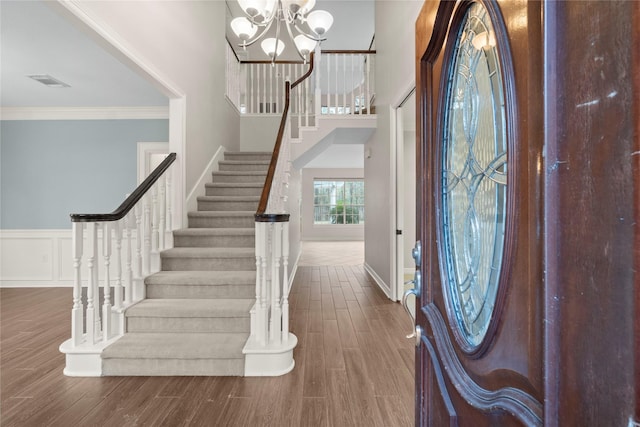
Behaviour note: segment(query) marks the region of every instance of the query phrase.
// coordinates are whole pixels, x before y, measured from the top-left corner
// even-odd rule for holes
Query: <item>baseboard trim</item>
[[[378,286],[385,294],[389,299],[393,299],[391,297],[391,290],[389,286],[384,282],[371,266],[369,266],[365,261],[364,265],[365,271],[372,277],[374,281]]]

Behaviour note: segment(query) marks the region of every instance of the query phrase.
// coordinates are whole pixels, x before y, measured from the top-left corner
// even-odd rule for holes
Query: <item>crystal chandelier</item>
[[[233,31],[242,42],[239,46],[246,48],[264,37],[274,23],[276,24],[276,31],[275,38],[266,38],[261,43],[262,49],[274,62],[284,49],[285,44],[280,38],[281,27],[285,27],[296,48],[299,55],[306,62],[310,52],[314,50],[317,43],[327,39],[324,36],[333,23],[333,17],[329,12],[322,10],[311,11],[315,5],[316,0],[237,0],[246,16],[234,18],[230,24]],[[294,32],[298,34],[294,38]]]

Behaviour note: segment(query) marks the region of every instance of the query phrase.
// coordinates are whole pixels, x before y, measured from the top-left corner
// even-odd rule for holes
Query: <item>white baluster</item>
[[[268,112],[270,113],[274,113],[276,112],[272,110],[273,102],[273,94],[274,78],[273,74],[274,66],[270,66],[272,67],[269,67],[269,107]]]
[[[288,273],[289,255],[289,222],[282,223],[283,227],[282,238],[282,253],[283,275],[282,287],[283,289],[282,318],[282,341],[285,345],[288,343],[289,329],[289,304],[288,299],[289,291],[289,277]]]
[[[331,72],[330,74],[331,68],[330,64],[331,62],[331,55],[326,55],[327,69],[326,80],[327,78],[327,92],[326,96],[327,100],[327,114],[332,114],[330,113],[331,109],[331,98],[330,94],[331,89],[330,78]]]
[[[365,101],[364,103],[367,107],[367,114],[371,114],[370,95],[369,87],[370,77],[370,62],[371,56],[365,55],[366,63],[366,74],[365,72],[366,84]]]
[[[250,102],[248,103],[250,107],[248,112],[253,113],[257,110],[254,109],[254,97],[255,99],[254,90],[254,65],[256,64],[249,64],[249,69],[250,73],[248,73],[249,75],[250,89]]]
[[[125,218],[124,226],[125,246],[125,287],[124,300],[125,304],[130,304],[132,299],[133,276],[132,261],[132,236],[131,225],[135,223],[134,213],[130,212]]]
[[[82,291],[82,285],[81,266],[83,250],[83,234],[84,224],[81,222],[73,222],[72,227],[72,254],[74,262],[74,279],[73,296],[72,319],[72,335],[73,345],[77,346],[81,344],[83,336],[83,314]]]
[[[172,187],[172,173],[173,167],[165,173],[166,189],[167,195],[165,199],[166,203],[166,218],[165,231],[171,232],[172,228],[172,200],[173,194],[171,189]]]
[[[159,182],[159,222],[158,226],[159,232],[159,249],[162,250],[166,248],[165,242],[166,232],[166,177],[169,172],[167,171],[160,177]]]
[[[149,200],[148,196],[144,196],[143,201],[143,225],[142,229],[144,237],[143,256],[142,255],[143,263],[143,274],[139,277],[141,278],[145,277],[150,274],[151,268],[151,226],[151,209]]]
[[[351,114],[356,114],[355,99],[355,89],[356,83],[354,72],[355,72],[354,59],[354,54],[350,54],[351,60],[351,89],[350,87],[351,97],[350,106]]]
[[[342,55],[343,61],[343,114],[347,114],[347,101],[346,97],[347,91],[347,85],[346,81],[347,75],[347,56],[348,55],[344,54]]]
[[[102,331],[103,341],[107,341],[109,339],[111,331],[111,311],[110,288],[110,269],[111,243],[111,224],[108,222],[103,222],[103,253],[105,269],[103,291],[103,298],[104,296],[102,311]]]
[[[157,184],[152,186],[151,191],[151,244],[150,253],[157,253],[159,250],[159,230],[158,226],[159,220],[159,214],[158,193]]]
[[[122,256],[122,246],[123,226],[125,219],[113,223],[115,242],[116,277],[114,291],[114,300],[113,304],[114,308],[118,309],[122,308],[123,298],[123,279]]]
[[[134,276],[136,278],[141,278],[143,275],[142,249],[143,239],[143,235],[142,208],[141,203],[138,202],[134,207],[136,228],[136,250],[134,266],[135,267]],[[132,293],[129,295],[132,297]]]
[[[335,75],[335,111],[337,115],[339,112],[339,88],[338,90],[339,84],[338,76],[339,60],[339,55],[334,55],[335,61],[335,65],[334,69]]]
[[[95,344],[96,335],[95,320],[94,292],[96,287],[96,276],[95,272],[97,269],[96,263],[97,251],[97,234],[96,223],[90,221],[87,225],[87,245],[88,253],[87,259],[88,275],[87,298],[86,321],[86,330],[87,342],[91,345]]]
[[[309,84],[308,79],[304,79],[304,98],[305,104],[304,102],[305,118],[305,126],[310,126],[309,123],[309,102],[310,98],[309,93]]]

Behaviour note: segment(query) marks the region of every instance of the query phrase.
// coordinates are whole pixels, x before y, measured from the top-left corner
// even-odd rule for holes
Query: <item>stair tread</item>
[[[235,298],[231,299],[146,299],[133,306],[126,311],[126,317],[148,317],[171,318],[200,318],[204,317],[223,318],[247,318],[250,316],[249,311],[255,302],[255,298],[244,299]]]
[[[184,248],[173,248],[161,252],[161,258],[222,258],[255,257],[255,248],[233,248],[225,247],[221,248],[199,247],[188,247]]]
[[[239,359],[244,358],[242,350],[248,338],[249,333],[227,333],[167,332],[157,333],[141,332],[139,333],[127,333],[118,340],[104,349],[101,355],[102,359],[232,359]]]
[[[175,230],[173,232],[174,236],[232,236],[236,235],[243,236],[250,236],[255,235],[255,228],[187,228],[183,229]]]
[[[204,285],[211,286],[232,285],[255,284],[256,278],[256,271],[161,271],[145,278],[145,284],[150,285],[173,285],[178,283],[181,285]]]
[[[188,216],[199,217],[225,217],[234,216],[241,217],[245,216],[248,217],[252,217],[255,215],[255,211],[192,211],[188,212]]]
[[[267,155],[271,156],[273,152],[253,151],[226,151],[225,154],[230,155]]]
[[[197,199],[199,201],[220,201],[224,202],[247,201],[254,202],[260,200],[260,196],[198,196]]]
[[[207,182],[204,187],[215,188],[260,188],[264,187],[264,183],[260,182],[250,183],[233,183],[221,182],[223,183],[217,182]]]
[[[239,165],[246,165],[250,164],[267,165],[267,167],[270,163],[270,160],[223,160],[218,162],[218,164]]]
[[[267,172],[266,170],[264,171],[256,171],[249,170],[245,171],[216,171],[212,172],[212,174],[217,175],[228,175],[233,176],[237,175],[242,176],[266,176]]]

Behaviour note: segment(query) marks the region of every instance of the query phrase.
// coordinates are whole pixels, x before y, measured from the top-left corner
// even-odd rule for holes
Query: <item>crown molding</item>
[[[160,106],[158,107],[16,107],[0,108],[0,120],[104,120],[169,119],[169,106]]]

